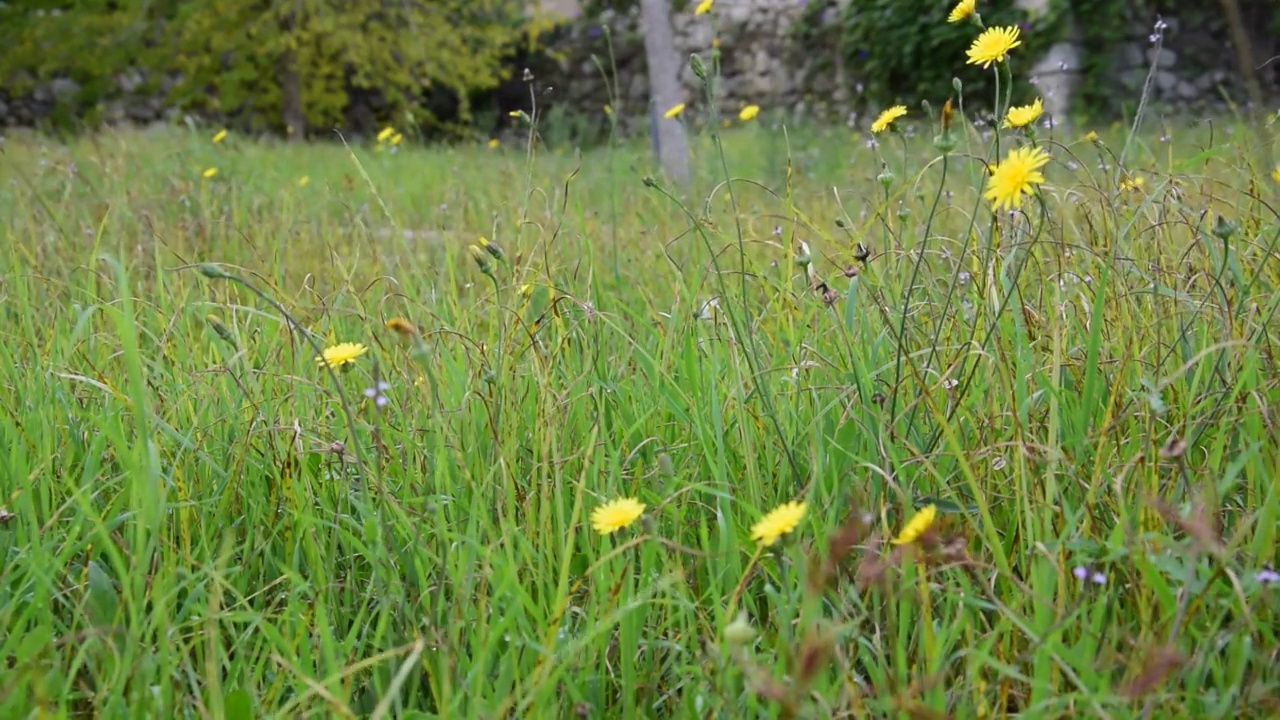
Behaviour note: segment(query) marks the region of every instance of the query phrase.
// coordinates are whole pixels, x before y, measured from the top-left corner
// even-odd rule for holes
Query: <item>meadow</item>
[[[644,144],[624,140],[581,152],[529,142],[425,147],[408,140],[286,145],[200,127],[106,131],[65,140],[13,132],[0,147],[0,296],[0,408],[0,714],[4,717],[736,718],[1275,717],[1280,711],[1277,443],[1280,224],[1268,129],[1230,116],[1203,123],[1164,122],[1153,111],[1134,126],[993,129],[959,106],[947,117],[915,106],[886,132],[785,124],[773,112],[693,130],[693,183],[682,189],[662,180]],[[987,164],[1034,143],[1052,158],[1018,209],[992,211]]]

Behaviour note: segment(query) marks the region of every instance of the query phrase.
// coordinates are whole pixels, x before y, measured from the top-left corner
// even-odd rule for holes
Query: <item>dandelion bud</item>
[[[523,68],[522,81],[525,82],[530,82],[534,80],[534,75],[529,68]]]
[[[957,145],[956,139],[953,133],[948,129],[944,129],[942,133],[935,137],[933,142],[936,148],[945,155],[954,151]]]
[[[491,256],[500,261],[504,260],[505,256],[500,247],[486,238],[481,236],[478,241],[480,247],[491,255]]]
[[[692,54],[690,58],[690,66],[696,77],[705,82],[707,75],[706,68],[703,59],[697,54]]]
[[[232,347],[238,349],[238,345],[233,334],[230,331],[217,316],[211,314],[206,316],[206,321],[215,332],[221,339]]]
[[[888,191],[894,183],[895,177],[885,164],[882,168],[882,172],[877,176],[877,180],[884,190]]]
[[[486,252],[476,245],[470,245],[468,249],[473,259],[483,274],[493,277],[493,267],[489,256]]]
[[[812,258],[809,246],[804,241],[800,241],[798,251],[795,257],[795,263],[802,267],[807,267],[812,263]]]
[[[756,635],[756,630],[751,626],[746,611],[740,611],[735,619],[724,629],[724,639],[731,647],[739,647],[752,641]]]
[[[658,187],[656,180],[651,176],[644,176],[642,181],[645,186],[650,188],[654,188]]]
[[[858,242],[855,248],[854,255],[855,260],[865,264],[868,260],[871,254],[870,250],[862,242]]]
[[[1219,215],[1216,220],[1213,230],[1213,234],[1217,237],[1223,240],[1230,240],[1232,236],[1236,233],[1237,227],[1234,223],[1223,216]]]
[[[925,114],[931,116],[932,114],[932,107],[930,102],[926,99],[921,99],[921,107]]]
[[[662,477],[670,479],[674,477],[675,473],[674,463],[670,455],[666,453],[660,453],[657,459],[659,471]]]
[[[958,95],[962,93],[962,89],[963,85],[961,80],[957,77],[953,77],[952,86],[955,91]]]
[[[233,277],[221,269],[218,265],[211,263],[201,263],[197,265],[197,269],[204,277],[212,279],[227,279]]]

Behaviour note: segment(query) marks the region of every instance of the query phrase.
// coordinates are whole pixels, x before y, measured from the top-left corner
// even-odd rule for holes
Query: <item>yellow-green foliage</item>
[[[340,124],[352,90],[376,90],[387,113],[408,113],[420,122],[432,122],[420,103],[427,89],[446,88],[462,99],[461,113],[465,118],[467,92],[494,86],[500,79],[502,56],[523,31],[523,7],[510,0],[417,0],[409,3],[386,0],[227,0],[160,0],[156,2],[91,0],[56,16],[35,8],[9,9],[0,14],[0,37],[13,49],[0,60],[0,77],[22,70],[37,78],[64,73],[83,83],[102,85],[124,70],[136,67],[182,74],[172,100],[182,107],[240,115],[253,124],[281,128],[281,74],[291,61],[300,75],[307,122],[315,128]]]

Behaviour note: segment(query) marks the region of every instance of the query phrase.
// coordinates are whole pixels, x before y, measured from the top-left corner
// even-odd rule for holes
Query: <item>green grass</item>
[[[1143,186],[1118,191],[1120,129],[1091,144],[1080,129],[1038,133],[1054,158],[1041,193],[1018,217],[994,216],[980,197],[992,144],[972,127],[944,163],[923,123],[915,140],[886,139],[877,150],[845,128],[782,128],[767,114],[723,135],[723,161],[711,132],[694,138],[695,181],[688,193],[647,185],[652,163],[643,146],[624,143],[590,152],[403,148],[394,154],[338,144],[286,146],[183,132],[107,132],[63,144],[15,134],[0,156],[4,322],[0,327],[0,508],[0,715],[7,717],[886,717],[1268,717],[1277,712],[1280,594],[1255,576],[1275,556],[1280,525],[1277,194],[1260,131],[1231,123],[1137,134],[1123,165]],[[758,549],[750,528],[768,510],[792,499],[809,503],[806,518],[781,544]],[[647,503],[644,520],[605,538],[590,528],[591,509],[619,496]],[[365,342],[370,352],[332,376],[316,366],[314,344]],[[938,520],[918,544],[889,544],[915,510],[935,503]],[[466,252],[483,234],[506,252],[488,278]],[[420,341],[385,328],[395,316],[417,324]],[[380,380],[390,384],[384,409],[363,395]],[[794,259],[808,245],[817,291]],[[880,184],[882,151],[894,178]]]

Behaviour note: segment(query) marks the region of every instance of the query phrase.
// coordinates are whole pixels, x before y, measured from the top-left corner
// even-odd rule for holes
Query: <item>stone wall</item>
[[[791,33],[807,4],[802,0],[718,0],[712,13],[695,15],[693,1],[684,12],[673,13],[672,21],[676,49],[685,59],[696,52],[709,60],[713,42],[718,40],[722,66],[722,82],[717,93],[723,113],[736,113],[746,103],[801,112],[810,109],[805,97],[820,96],[838,105],[847,94],[849,85],[841,73],[814,73],[815,66],[841,65],[834,48],[798,48]],[[598,110],[605,103],[617,104],[620,116],[643,116],[648,102],[648,86],[639,14],[638,9],[628,12],[607,12],[596,21],[574,23],[551,50],[563,58],[555,84],[559,100],[575,108]],[[688,113],[696,116],[706,112],[703,86],[686,62],[681,77]],[[608,84],[593,56],[610,72],[616,67],[616,98],[611,100]],[[601,27],[609,27],[608,40]]]

